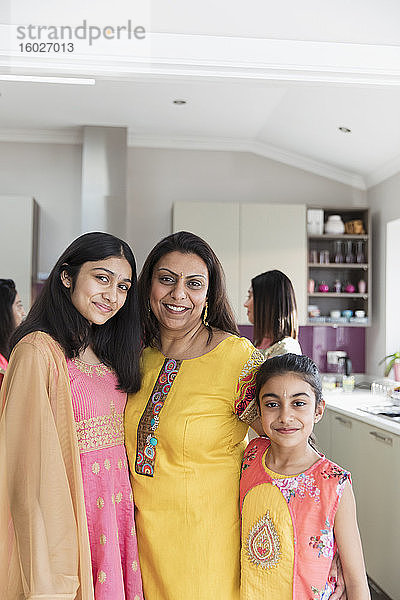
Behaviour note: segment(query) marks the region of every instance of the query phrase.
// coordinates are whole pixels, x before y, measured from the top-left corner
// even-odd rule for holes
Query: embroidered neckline
[[[83,373],[92,377],[95,374],[99,376],[104,376],[108,373],[112,373],[114,371],[103,363],[93,364],[87,363],[78,358],[74,358],[70,360],[77,368],[79,370]]]
[[[321,465],[323,460],[326,458],[323,454],[319,453],[319,457],[316,462],[307,469],[297,474],[291,475],[285,475],[274,471],[268,467],[266,463],[267,456],[269,449],[269,445],[263,454],[261,458],[262,465],[267,474],[273,479],[292,479],[300,476],[301,475],[306,475],[313,470],[319,465]]]

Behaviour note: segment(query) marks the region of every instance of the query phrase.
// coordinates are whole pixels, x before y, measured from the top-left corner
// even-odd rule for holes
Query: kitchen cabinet
[[[9,278],[14,280],[25,309],[28,310],[31,304],[32,292],[32,285],[36,281],[37,269],[38,223],[38,206],[33,198],[20,196],[0,196],[0,278]]]
[[[351,471],[357,506],[358,522],[363,545],[365,561],[368,574],[391,599],[400,600],[400,579],[398,573],[398,558],[400,554],[400,477],[400,436],[376,426],[328,408],[320,424],[316,425],[316,432],[321,441],[321,446],[330,446],[330,458]],[[323,420],[327,417],[325,426],[321,428]]]
[[[363,223],[364,233],[356,233],[308,235],[308,305],[313,307],[309,313],[308,323],[313,325],[370,326],[371,305],[371,221],[368,209],[324,209],[325,220],[330,216],[336,214],[340,215],[344,223],[358,219]],[[355,317],[355,311],[364,311],[365,317],[359,318]],[[343,316],[343,311],[352,311],[352,317]],[[348,285],[353,286],[355,291],[349,292],[345,289]],[[330,311],[339,311],[340,315],[332,317]],[[328,289],[323,291],[318,290],[320,285],[325,285]]]
[[[271,269],[280,269],[292,280],[298,305],[299,323],[305,325],[307,316],[307,256],[306,211],[305,205],[216,203],[204,202],[194,203],[176,202],[173,209],[173,231],[187,230],[199,235],[207,241],[219,257],[225,272],[229,297],[239,324],[249,324],[246,310],[243,306],[252,278],[258,274]]]

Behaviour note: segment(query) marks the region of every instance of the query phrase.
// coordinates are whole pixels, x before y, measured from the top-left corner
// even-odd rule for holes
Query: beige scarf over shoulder
[[[59,345],[47,334],[38,331],[23,338],[13,350],[1,390],[0,405],[3,409],[0,426],[0,600],[40,600],[66,599],[89,600],[94,599],[89,545],[80,462],[66,361]]]

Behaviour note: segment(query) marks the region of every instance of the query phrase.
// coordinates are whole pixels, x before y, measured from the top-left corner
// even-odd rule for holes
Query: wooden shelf
[[[369,265],[364,263],[360,264],[361,263],[308,263],[308,268],[335,268],[344,270],[347,269],[357,269],[368,270]]]
[[[312,293],[307,294],[309,297],[313,297],[324,298],[322,297],[331,298],[359,298],[368,299],[368,294],[366,293],[363,294],[359,293],[349,293],[321,292],[316,292]]]

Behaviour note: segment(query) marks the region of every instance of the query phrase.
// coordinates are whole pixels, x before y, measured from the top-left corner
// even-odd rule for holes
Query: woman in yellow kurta
[[[235,323],[226,296],[223,273],[218,260],[205,242],[193,234],[182,232],[167,237],[152,250],[144,266],[139,283],[146,348],[142,357],[143,384],[139,393],[130,396],[125,413],[125,435],[136,507],[136,520],[145,600],[238,600],[240,567],[239,484],[240,468],[248,422],[257,427],[258,414],[252,399],[254,372],[263,359],[248,340],[238,337]]]

